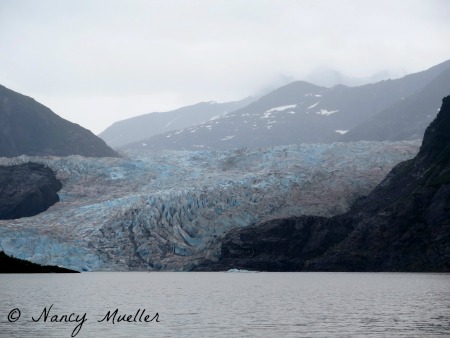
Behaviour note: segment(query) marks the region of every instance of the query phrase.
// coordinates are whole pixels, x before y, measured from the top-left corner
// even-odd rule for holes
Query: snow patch
[[[164,129],[166,129],[168,127],[180,117],[181,116],[177,116],[176,118],[170,121],[165,125]]]
[[[292,104],[294,105],[289,105],[281,106],[273,108],[270,109],[266,111],[268,113],[278,111],[284,111],[284,110],[296,108],[297,104]]]
[[[307,109],[309,109],[313,108],[319,104],[319,102],[316,102],[316,103],[308,107]]]
[[[321,110],[315,113],[318,115],[323,115],[328,116],[335,113],[339,111],[340,110],[329,111],[325,109],[321,109]]]
[[[271,117],[271,113],[270,112],[266,112],[267,113],[263,113],[265,114],[259,118],[263,119],[266,119]]]
[[[341,135],[345,134],[350,130],[335,130],[335,132],[341,134]]]
[[[226,137],[221,139],[222,141],[226,141],[231,139],[235,137],[235,135],[230,135],[232,136],[226,136]]]

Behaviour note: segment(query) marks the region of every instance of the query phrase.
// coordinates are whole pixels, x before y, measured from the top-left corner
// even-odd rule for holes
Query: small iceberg
[[[242,269],[238,269],[232,268],[225,272],[230,273],[257,273],[261,271],[254,271]]]

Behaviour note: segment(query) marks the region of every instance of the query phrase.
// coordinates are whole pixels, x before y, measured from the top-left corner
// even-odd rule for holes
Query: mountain
[[[61,118],[48,108],[29,97],[22,95],[0,85],[0,156],[11,157],[22,155],[42,156],[49,155],[59,156],[78,155],[93,157],[118,157],[117,153],[107,146],[105,142],[88,130]]]
[[[240,101],[224,103],[210,102],[203,102],[193,105],[184,107],[168,112],[158,112],[146,114],[121,121],[115,123],[100,134],[98,135],[112,147],[116,148],[169,131],[183,128],[187,128],[195,125],[218,117],[227,113],[238,109],[249,104],[252,100],[250,97]]]
[[[430,85],[441,76],[441,84],[446,85],[445,72],[450,69],[450,60],[425,71],[394,80],[389,80],[357,87],[349,87],[341,85],[330,88],[321,87],[306,82],[298,81],[282,87],[262,97],[258,100],[238,110],[192,127],[177,130],[154,136],[145,140],[125,146],[124,149],[174,149],[178,150],[225,149],[247,147],[254,148],[281,145],[307,143],[326,143],[340,141],[345,133],[371,120],[373,117],[408,98],[408,102],[417,100],[414,95],[427,94],[437,83]],[[438,110],[433,107],[439,104],[440,99],[433,101],[431,97],[423,101],[425,110],[419,110],[426,115],[429,122],[436,115]],[[423,133],[425,126],[422,122],[417,129]],[[440,90],[450,90],[447,85]],[[423,129],[418,128],[423,125]]]
[[[367,197],[356,202],[348,213],[330,218],[310,216],[293,217],[269,221],[255,226],[230,231],[222,240],[221,254],[217,262],[205,261],[198,270],[226,270],[230,268],[285,271],[427,271],[450,272],[450,132],[450,95],[443,100],[439,114],[426,130],[420,151],[415,158],[398,164],[374,190]]]
[[[421,90],[410,96],[406,97],[359,125],[352,129],[342,137],[341,141],[358,141],[362,140],[375,141],[381,141],[388,140],[392,141],[405,140],[412,140],[421,138],[426,128],[435,117],[440,108],[441,98],[447,95],[450,91],[450,68],[444,71]]]
[[[14,219],[33,216],[48,209],[52,205],[59,201],[59,197],[57,193],[62,187],[61,182],[55,178],[55,173],[49,168],[41,164],[33,163],[25,163],[25,164],[6,166],[0,166],[0,219]]]

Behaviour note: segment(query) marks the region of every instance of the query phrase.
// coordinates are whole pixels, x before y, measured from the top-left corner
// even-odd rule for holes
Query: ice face
[[[242,227],[270,219],[304,214],[329,216],[345,212],[357,197],[368,194],[397,162],[412,158],[417,152],[421,142],[410,142],[365,142],[282,146],[256,150],[239,149],[227,151],[200,150],[194,151],[129,152],[125,158],[43,157],[0,158],[0,164],[7,165],[32,161],[45,164],[52,168],[63,183],[63,188],[59,193],[61,201],[45,212],[33,217],[0,222],[0,248],[9,254],[43,264],[60,265],[80,270],[189,270],[202,258],[216,259],[220,249],[219,238],[231,228]]]

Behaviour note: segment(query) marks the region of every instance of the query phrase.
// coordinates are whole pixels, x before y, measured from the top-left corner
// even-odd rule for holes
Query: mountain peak
[[[0,85],[0,156],[13,157],[21,155],[42,156],[50,155],[59,156],[78,155],[92,157],[118,157],[117,153],[107,146],[105,142],[97,137],[90,131],[62,118],[46,107],[30,97],[20,94]]]
[[[450,96],[446,96],[442,101],[442,105],[437,116],[431,123],[426,130],[424,136],[423,142],[420,151],[419,156],[426,156],[428,157],[433,156],[433,157],[444,152],[448,154],[450,153],[450,132],[449,134],[450,126]]]

